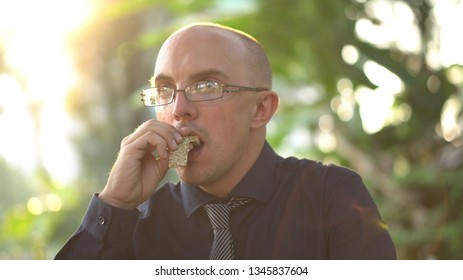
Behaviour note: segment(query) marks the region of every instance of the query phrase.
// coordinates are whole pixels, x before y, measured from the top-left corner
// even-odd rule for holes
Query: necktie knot
[[[212,246],[210,255],[210,259],[234,259],[234,252],[232,236],[230,230],[230,214],[231,210],[237,207],[241,206],[250,201],[250,198],[237,197],[233,197],[226,203],[211,203],[204,205],[204,209],[205,209],[207,213],[213,229],[214,240]]]
[[[212,225],[213,229],[229,229],[229,217],[231,208],[226,204],[220,203],[210,203],[206,205],[203,207],[207,210],[208,216]]]

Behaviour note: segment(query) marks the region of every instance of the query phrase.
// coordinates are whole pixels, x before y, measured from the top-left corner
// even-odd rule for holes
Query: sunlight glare
[[[352,119],[354,113],[355,99],[353,92],[353,85],[352,81],[346,78],[341,78],[337,84],[337,89],[341,96],[336,96],[332,99],[330,104],[332,111],[337,113],[339,119],[346,122]]]
[[[461,28],[463,25],[463,1],[451,1],[449,0],[445,1],[439,0],[441,1],[434,1],[434,14],[440,27],[440,45],[439,58],[440,62],[444,67],[448,67],[454,64],[458,64],[463,65],[463,41],[460,36],[456,34],[461,34]]]
[[[461,129],[458,118],[462,109],[462,106],[460,102],[457,97],[453,96],[445,102],[441,118],[441,122],[442,134],[444,139],[449,142],[453,141],[461,135]]]
[[[355,31],[360,39],[382,48],[397,48],[404,52],[418,53],[422,50],[420,34],[416,26],[416,18],[408,5],[401,1],[371,0],[366,3],[366,12],[370,18],[376,19],[378,23],[368,19],[360,19],[356,22]],[[395,95],[403,91],[405,85],[397,76],[384,67],[372,61],[364,63],[364,71],[370,81],[378,87],[374,90],[364,87],[357,89],[355,95],[360,108],[360,112],[365,132],[374,133],[382,129],[387,124],[398,124],[409,119],[413,111],[408,105],[393,108]],[[425,55],[428,66],[435,69],[452,65],[463,65],[463,41],[456,35],[461,33],[460,29],[463,24],[463,1],[437,0],[433,1],[432,19],[436,20],[437,28],[433,36],[435,41],[430,43]],[[455,112],[461,110],[455,107],[456,102],[449,100],[443,113],[440,127],[442,136],[449,142],[460,135],[461,128],[457,126]],[[441,86],[441,82],[436,76],[431,76],[427,82],[428,89],[432,92],[437,93]],[[463,78],[459,78],[459,68],[454,67],[448,71],[449,79],[456,84],[460,83]],[[342,51],[345,62],[350,64],[354,61],[351,50],[348,48]],[[335,111],[339,111],[342,103],[337,99],[333,99],[331,108]]]
[[[371,134],[375,133],[379,131],[386,125],[386,121],[390,114],[392,105],[394,101],[394,97],[389,92],[385,91],[380,88],[373,90],[369,88],[365,87],[359,87],[356,91],[355,95],[360,108],[360,117],[361,115],[363,129],[368,133]]]
[[[27,202],[27,208],[30,213],[34,215],[40,215],[43,213],[44,209],[44,207],[42,201],[37,197],[31,197]]]
[[[24,170],[29,170],[33,169],[37,162],[34,143],[34,123],[27,106],[21,106],[27,103],[27,96],[24,95],[20,83],[8,75],[0,74],[0,106],[1,111],[0,118],[0,126],[2,129],[2,136],[0,140],[0,155],[10,162],[22,160],[16,163],[18,167]]]
[[[395,47],[405,52],[413,53],[417,53],[422,49],[419,30],[414,24],[414,16],[408,5],[399,1],[373,0],[366,3],[366,11],[369,16],[378,20],[379,24],[373,22],[367,19],[362,19],[358,20],[355,27],[357,35],[361,39],[372,43],[382,48]]]
[[[347,64],[352,65],[353,65],[358,62],[359,58],[359,53],[358,49],[354,46],[350,45],[343,46],[341,54],[343,59]]]
[[[453,66],[454,67],[449,68],[447,72],[447,77],[449,81],[455,85],[463,85],[463,67]],[[463,64],[461,65],[463,66]]]
[[[324,153],[330,153],[336,150],[338,143],[337,145],[337,140],[335,136],[331,133],[322,132],[316,135],[316,143],[319,149]]]
[[[372,134],[381,130],[384,126],[393,122],[395,112],[392,108],[396,95],[400,94],[404,89],[404,85],[400,78],[386,68],[372,61],[367,61],[364,65],[364,72],[368,78],[377,88],[373,90],[366,87],[361,87],[356,90],[355,96],[360,108],[360,114],[362,121],[363,128],[367,133]]]
[[[53,194],[48,194],[45,199],[45,205],[48,210],[54,212],[58,212],[60,211],[62,207],[62,203],[61,199],[58,195],[51,193]]]
[[[8,1],[0,0],[0,42],[4,46],[6,62],[9,72],[0,78],[0,99],[2,106],[2,112],[0,116],[0,122],[7,131],[16,131],[4,136],[0,141],[0,156],[5,157],[8,161],[29,171],[33,170],[36,164],[42,164],[57,179],[66,180],[75,175],[77,166],[74,152],[68,139],[68,135],[73,125],[65,110],[65,100],[67,91],[75,81],[76,74],[71,62],[67,48],[66,36],[80,25],[90,14],[90,0],[78,0],[70,1],[48,0],[41,1],[25,0]],[[23,81],[24,86],[20,86],[18,81]],[[19,125],[23,129],[17,129]]]
[[[404,85],[400,78],[392,72],[388,70],[388,69],[373,61],[366,61],[363,67],[365,74],[371,82],[375,85],[384,89],[394,95],[403,91]]]
[[[333,131],[335,126],[333,117],[329,114],[323,114],[319,119],[318,125],[320,130],[325,133],[329,133]]]

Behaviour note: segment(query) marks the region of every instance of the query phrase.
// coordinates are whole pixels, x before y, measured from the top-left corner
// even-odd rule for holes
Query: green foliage
[[[52,257],[75,229],[75,225],[80,222],[79,214],[86,210],[81,207],[82,202],[79,189],[75,186],[63,185],[52,180],[44,170],[39,170],[32,174],[26,174],[9,166],[4,160],[0,158],[0,185],[2,196],[0,223],[0,259],[47,259]]]

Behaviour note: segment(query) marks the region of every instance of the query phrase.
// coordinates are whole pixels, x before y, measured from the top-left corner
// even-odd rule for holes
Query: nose
[[[184,90],[176,90],[176,95],[173,102],[173,107],[172,112],[173,118],[177,121],[182,121],[187,120],[193,118],[196,114],[196,110],[193,105],[187,98]]]

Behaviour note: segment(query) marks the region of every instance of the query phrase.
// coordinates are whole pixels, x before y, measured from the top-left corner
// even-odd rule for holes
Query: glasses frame
[[[141,95],[141,100],[144,106],[149,107],[158,107],[168,105],[174,101],[176,96],[179,91],[183,91],[186,98],[189,102],[202,102],[215,100],[223,98],[224,93],[233,92],[241,92],[250,91],[257,92],[268,91],[268,88],[254,87],[250,87],[237,85],[225,84],[219,81],[209,80],[205,80],[203,81],[199,81],[194,83],[187,86],[183,89],[178,89],[166,87],[149,87],[142,90]],[[204,83],[211,82],[218,83],[221,95],[216,97],[208,99],[196,100],[191,100],[190,96],[187,92],[188,89],[200,83]],[[155,89],[157,88],[166,88],[172,90],[173,92],[170,99],[167,103],[161,104],[148,104],[149,101],[153,102],[154,98],[150,98],[150,100],[145,100],[146,96],[150,96],[150,94],[146,94],[146,91]]]

